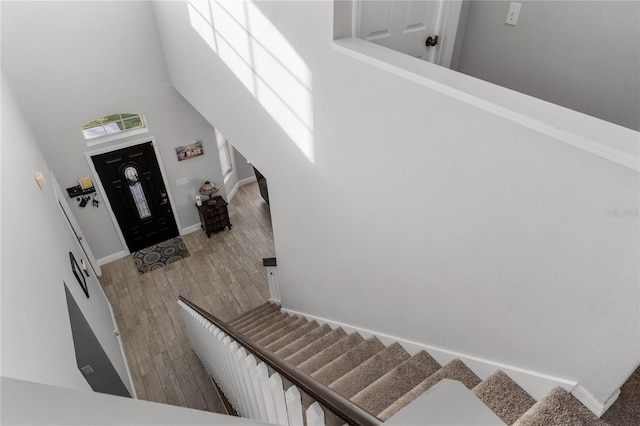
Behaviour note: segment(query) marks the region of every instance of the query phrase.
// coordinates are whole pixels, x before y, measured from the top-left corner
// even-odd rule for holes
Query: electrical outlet
[[[90,374],[94,373],[94,372],[93,368],[89,365],[85,366],[80,369],[82,373],[86,376],[90,375]]]
[[[517,3],[511,2],[510,5],[505,22],[509,25],[516,26],[521,8],[521,3]]]

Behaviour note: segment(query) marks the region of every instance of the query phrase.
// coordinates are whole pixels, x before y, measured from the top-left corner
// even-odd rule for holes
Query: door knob
[[[439,36],[433,36],[435,37],[430,36],[426,39],[425,44],[428,47],[432,47],[437,45],[439,40]]]

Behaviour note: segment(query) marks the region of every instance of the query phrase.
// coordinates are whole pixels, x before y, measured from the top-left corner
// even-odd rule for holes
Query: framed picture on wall
[[[85,276],[77,261],[74,256],[72,252],[69,253],[71,268],[78,282],[81,287],[87,298],[89,298],[89,294]]]
[[[192,144],[181,146],[175,147],[177,157],[178,161],[182,161],[188,159],[199,156],[204,154],[203,143],[200,139],[198,141]]]

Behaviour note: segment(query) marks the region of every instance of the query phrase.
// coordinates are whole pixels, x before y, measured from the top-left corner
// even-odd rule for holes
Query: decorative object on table
[[[211,200],[213,195],[219,191],[219,189],[217,185],[213,184],[209,181],[205,181],[205,182],[199,189],[199,193],[204,196],[208,196],[208,200]]]
[[[140,250],[132,254],[135,267],[140,275],[160,268],[183,259],[190,256],[190,254],[184,242],[180,237],[174,238]]]
[[[178,161],[181,161],[202,155],[204,154],[203,145],[202,140],[197,140],[195,143],[182,146],[175,147],[176,154]]]
[[[201,227],[206,233],[208,238],[212,233],[216,233],[223,230],[227,226],[229,230],[233,227],[230,221],[227,207],[227,203],[221,196],[217,196],[202,205],[197,207],[199,214],[201,223]]]
[[[81,287],[87,298],[89,298],[89,294],[85,276],[81,268],[75,258],[72,252],[69,252],[69,256],[70,260],[71,268],[78,282]],[[88,277],[88,271],[87,274]]]

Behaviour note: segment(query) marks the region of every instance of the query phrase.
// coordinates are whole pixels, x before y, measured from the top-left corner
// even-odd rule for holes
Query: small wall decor
[[[203,145],[202,139],[192,144],[181,146],[175,147],[177,157],[178,161],[182,161],[188,159],[199,156],[204,154]]]
[[[99,200],[96,199],[97,194],[94,185],[89,177],[84,177],[78,180],[79,185],[67,188],[66,190],[70,198],[75,198],[79,202],[79,206],[84,208],[91,201],[94,207],[99,207]]]
[[[85,274],[89,275],[85,268],[84,273],[76,260],[72,252],[69,253],[71,268],[78,282],[81,287],[87,298],[89,298],[89,295]]]

